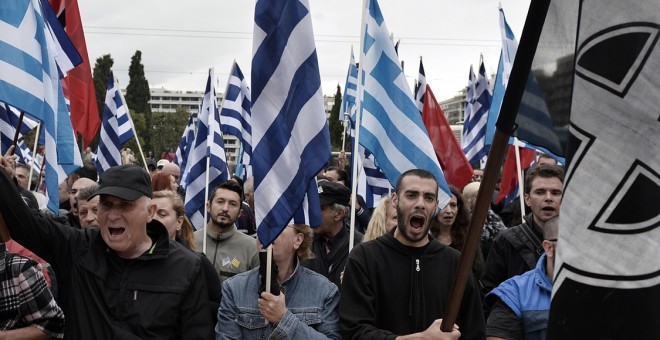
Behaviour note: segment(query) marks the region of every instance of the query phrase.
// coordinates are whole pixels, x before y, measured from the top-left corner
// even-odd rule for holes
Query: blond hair
[[[364,241],[372,240],[386,233],[387,233],[386,225],[387,223],[387,211],[388,207],[391,203],[391,194],[382,198],[377,207],[374,209],[365,234],[364,237]]]
[[[191,223],[185,213],[184,203],[180,196],[176,192],[169,190],[162,190],[158,191],[153,191],[153,198],[168,198],[171,200],[173,208],[177,217],[183,217],[183,222],[181,228],[176,234],[183,240],[190,250],[195,251],[195,244],[194,231]]]

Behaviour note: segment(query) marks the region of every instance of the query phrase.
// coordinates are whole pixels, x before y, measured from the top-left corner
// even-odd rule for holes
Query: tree
[[[153,146],[155,151],[155,156],[159,156],[162,151],[169,148],[174,152],[177,148],[186,125],[190,114],[187,109],[178,106],[175,113],[158,112],[154,112],[152,116],[153,127],[153,137],[154,135]]]
[[[136,112],[129,108],[129,112],[132,120],[138,137],[145,156],[147,158],[147,150],[144,150],[145,140],[144,138],[146,129],[146,123],[145,114]],[[142,164],[142,157],[140,154],[137,144],[136,138],[132,138],[121,146],[124,148],[130,148],[134,153],[137,160]]]
[[[107,82],[108,76],[114,63],[114,61],[110,54],[106,54],[101,57],[97,58],[93,71],[93,78],[95,89],[96,97],[97,101],[98,111],[101,117],[104,109],[105,103],[105,98],[107,90]]]
[[[129,76],[130,80],[126,89],[126,94],[125,98],[129,109],[136,111],[134,112],[144,114],[146,127],[152,127],[152,118],[149,104],[150,94],[149,85],[144,73],[144,67],[141,62],[141,51],[137,50],[131,59],[131,64],[129,68]],[[147,128],[143,137],[145,142],[143,146],[145,152],[149,150],[153,151],[151,136],[151,129]]]
[[[335,99],[334,103],[329,119],[329,130],[331,142],[332,150],[337,151],[341,151],[342,141],[342,135],[344,131],[343,121],[340,120],[339,117],[341,106],[342,98],[341,89],[339,85],[337,85],[337,91],[335,95]]]

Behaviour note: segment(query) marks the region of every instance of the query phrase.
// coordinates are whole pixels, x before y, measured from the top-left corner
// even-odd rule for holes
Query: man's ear
[[[157,210],[157,206],[155,203],[151,202],[147,207],[148,215],[147,222],[151,222],[153,219],[155,215]]]
[[[398,196],[395,192],[394,194],[393,192],[391,200],[391,204],[396,208],[398,204]]]
[[[523,197],[524,197],[524,201],[526,205],[527,206],[529,207],[530,206],[529,201],[530,195],[526,193],[525,193]]]

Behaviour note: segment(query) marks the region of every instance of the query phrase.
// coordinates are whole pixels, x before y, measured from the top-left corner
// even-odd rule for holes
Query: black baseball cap
[[[99,188],[96,194],[89,199],[97,195],[104,194],[114,196],[127,201],[133,201],[145,196],[152,198],[153,194],[150,176],[142,167],[131,164],[126,164],[109,168],[100,176],[99,183]]]
[[[351,191],[344,185],[340,183],[333,182],[326,180],[322,180],[318,182],[318,191],[319,195],[320,205],[334,204],[335,203],[345,206],[349,206]]]

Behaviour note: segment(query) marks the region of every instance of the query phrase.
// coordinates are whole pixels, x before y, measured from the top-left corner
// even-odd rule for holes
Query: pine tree
[[[129,76],[130,80],[126,89],[126,94],[125,98],[129,109],[145,115],[145,123],[146,127],[144,136],[140,136],[145,140],[144,148],[145,153],[148,150],[153,151],[151,139],[151,134],[152,118],[149,104],[150,94],[149,85],[144,73],[144,67],[141,62],[141,51],[137,50],[131,59],[131,64],[129,68]]]
[[[339,85],[337,85],[337,91],[335,95],[335,99],[334,103],[329,119],[329,132],[332,146],[332,150],[337,151],[341,150],[342,140],[342,135],[344,131],[343,122],[339,120],[339,116],[341,107],[342,98],[341,89]]]

